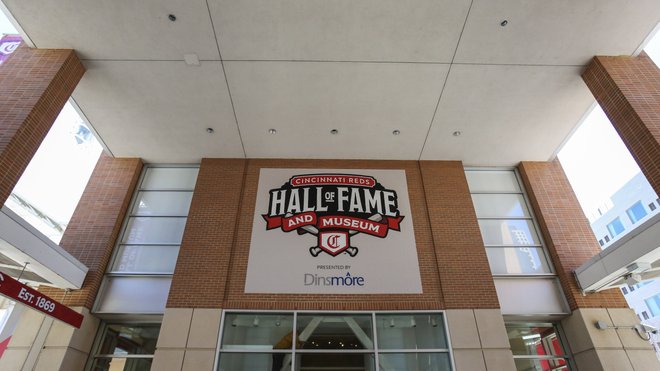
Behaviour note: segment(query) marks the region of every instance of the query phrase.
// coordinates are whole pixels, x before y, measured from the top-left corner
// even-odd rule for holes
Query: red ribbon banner
[[[395,217],[385,217],[380,221],[375,221],[367,219],[347,216],[334,215],[330,215],[318,217],[315,212],[305,212],[286,217],[278,216],[270,217],[266,215],[261,215],[267,223],[267,230],[281,228],[285,233],[306,226],[313,226],[318,229],[345,229],[360,232],[379,237],[385,237],[390,229],[400,231],[400,224],[403,219],[403,216]]]

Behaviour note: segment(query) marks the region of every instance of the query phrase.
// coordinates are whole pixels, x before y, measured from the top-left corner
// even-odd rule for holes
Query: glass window
[[[105,283],[106,286],[101,297],[101,304],[98,309],[99,312],[112,313],[163,313],[167,299],[171,282],[171,277],[107,277]]]
[[[536,247],[513,247],[509,248],[493,247],[488,247],[486,250],[492,274],[543,274],[552,273],[542,248]]]
[[[628,293],[628,291],[626,287],[622,287],[621,289],[624,295]]]
[[[199,169],[196,167],[185,167],[181,168],[175,167],[150,167],[145,171],[145,175],[142,181],[141,186],[142,189],[175,190],[179,189],[190,190],[194,189],[197,176]]]
[[[473,203],[478,218],[498,217],[501,218],[513,218],[522,217],[529,218],[530,216],[522,194],[472,194]]]
[[[624,227],[620,219],[621,218],[617,218],[607,225],[607,228],[613,238],[623,232],[625,228]]]
[[[523,245],[540,245],[540,241],[533,225],[530,220],[479,220],[479,224],[483,240],[485,245],[512,245],[516,246]]]
[[[602,239],[601,240],[600,238],[599,243],[601,247],[604,246],[604,243]]]
[[[380,349],[443,349],[448,348],[445,335],[444,322],[441,314],[437,313],[431,314],[379,314],[375,317],[378,329],[378,344]]]
[[[564,352],[558,336],[555,327],[549,324],[532,325],[522,324],[507,324],[506,327],[507,332],[517,370],[525,370],[546,371],[567,369],[567,358]]]
[[[652,211],[654,211],[656,209],[656,205],[653,203],[649,203],[651,204],[648,204],[649,209]]]
[[[160,324],[109,324],[104,326],[101,337],[100,343],[95,353],[92,363],[92,371],[98,371],[116,370],[147,371],[150,369],[160,329]]]
[[[302,343],[302,349],[346,349],[350,344],[354,344],[353,349],[374,349],[372,325],[372,319],[370,315],[366,314],[345,314],[298,314],[297,327],[298,338]]]
[[[605,242],[609,242],[610,240],[609,236],[608,235],[604,236],[604,238]]]
[[[260,351],[278,349],[279,350],[292,349],[293,316],[289,314],[253,313],[255,314],[227,314],[225,318],[222,345],[222,349],[259,349]]]
[[[451,359],[443,314],[436,312],[396,313],[376,313],[372,312],[350,313],[324,312],[320,313],[224,312],[223,323],[219,353],[218,370],[236,371],[249,370],[277,371],[306,370],[363,370],[367,371],[386,370],[426,370],[451,371]]]
[[[192,197],[192,192],[185,192],[181,191],[177,192],[161,191],[140,191],[138,194],[132,210],[132,215],[151,216],[187,216]]]
[[[626,212],[629,218],[633,224],[640,220],[648,214],[647,212],[641,203],[641,201],[636,202],[631,208],[629,208]]]
[[[471,193],[486,192],[498,192],[502,193],[513,192],[521,192],[515,175],[513,171],[503,170],[473,170],[465,172],[469,188]]]
[[[643,320],[648,320],[650,318],[647,312],[646,311],[642,311]]]
[[[137,245],[121,245],[118,251],[111,270],[112,272],[131,273],[173,273],[178,255],[179,250],[179,246]]]
[[[122,241],[123,243],[144,244],[180,244],[186,222],[186,218],[182,217],[130,217]]]
[[[451,371],[451,365],[448,353],[388,353],[382,354],[379,355],[380,369],[384,371],[407,371],[411,370],[440,371]]]
[[[647,306],[650,310],[652,314],[653,317],[660,316],[660,294],[658,294],[650,298],[644,300]]]

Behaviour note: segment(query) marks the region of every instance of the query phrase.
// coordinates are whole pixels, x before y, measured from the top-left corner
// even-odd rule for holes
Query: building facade
[[[521,157],[510,167],[474,167],[453,158],[426,160],[234,158],[204,157],[197,163],[168,164],[149,161],[146,151],[134,156],[102,155],[59,245],[88,269],[81,287],[68,291],[57,285],[41,285],[40,292],[78,311],[85,317],[79,330],[31,309],[25,311],[0,362],[2,370],[460,370],[656,370],[659,364],[649,343],[640,336],[639,319],[628,307],[619,288],[583,295],[573,271],[601,250],[558,161],[532,161]],[[0,169],[0,193],[5,201],[58,113],[85,73],[85,67],[73,50],[20,47],[0,68]],[[582,77],[610,118],[656,192],[660,191],[660,135],[658,93],[660,71],[644,53],[635,57],[593,57]],[[144,148],[159,147],[161,127],[150,129],[155,139]],[[147,107],[151,102],[132,91],[127,93]],[[361,143],[342,143],[347,152]],[[134,133],[121,137],[130,144]],[[108,61],[89,64],[91,70]],[[540,134],[535,144],[547,139]]]

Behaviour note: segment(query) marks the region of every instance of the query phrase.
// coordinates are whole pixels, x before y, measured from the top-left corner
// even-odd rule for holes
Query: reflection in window
[[[520,324],[507,324],[506,327],[507,332],[517,370],[534,371],[568,370],[567,359],[559,339],[555,327],[549,324],[532,325]]]
[[[397,313],[290,313],[251,312],[247,313],[224,313],[218,370],[225,371],[263,370],[268,371],[297,370],[363,370],[367,371],[386,370],[424,370],[451,371],[451,363],[445,324],[443,315],[437,312]],[[295,322],[295,331],[291,331]]]
[[[629,208],[626,212],[629,218],[633,224],[645,217],[647,213],[645,209],[641,203],[641,201],[636,202],[631,208]]]
[[[652,314],[653,317],[660,316],[660,294],[658,294],[650,298],[644,300],[647,306],[650,310]],[[647,319],[649,318],[644,318]]]
[[[618,217],[606,226],[612,237],[613,238],[622,233],[625,229],[620,219]]]
[[[103,330],[102,338],[97,350],[92,361],[92,371],[98,371],[115,370],[148,371],[150,368],[160,329],[160,324],[129,325],[117,324],[107,324]]]

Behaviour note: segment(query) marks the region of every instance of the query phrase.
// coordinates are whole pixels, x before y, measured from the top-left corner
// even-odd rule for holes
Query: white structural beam
[[[87,273],[88,268],[67,252],[29,224],[8,208],[3,206],[0,212],[0,253],[20,264],[29,263],[29,270],[46,279],[56,287],[74,289],[80,288]]]
[[[655,215],[625,236],[575,270],[575,276],[583,294],[596,292],[615,287],[634,284],[641,281],[657,278],[660,274],[660,213]]]

